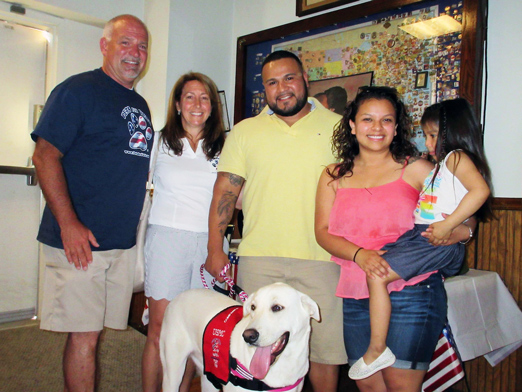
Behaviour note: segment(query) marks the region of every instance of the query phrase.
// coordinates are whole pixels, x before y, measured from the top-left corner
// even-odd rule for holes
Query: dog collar
[[[270,391],[281,392],[288,391],[298,386],[302,381],[303,377],[299,378],[294,384],[288,386],[276,388],[272,387],[268,385],[262,381],[257,379],[249,372],[247,368],[235,359],[236,358],[230,357],[230,372],[229,381],[234,385],[247,389],[257,391]]]

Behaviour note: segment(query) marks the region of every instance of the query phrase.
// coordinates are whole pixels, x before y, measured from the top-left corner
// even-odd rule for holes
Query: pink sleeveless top
[[[402,179],[404,168],[399,179],[390,183],[371,188],[338,188],[330,216],[329,225],[329,233],[346,239],[363,248],[378,250],[388,243],[393,242],[404,233],[413,228],[414,220],[413,212],[418,201],[419,191]],[[365,273],[355,262],[341,259],[332,255],[332,260],[336,261],[341,267],[341,274],[336,293],[338,297],[360,299],[369,297]],[[407,282],[403,280],[395,281],[388,285],[388,291],[399,291],[407,285],[414,285],[427,278],[432,272],[411,279]]]

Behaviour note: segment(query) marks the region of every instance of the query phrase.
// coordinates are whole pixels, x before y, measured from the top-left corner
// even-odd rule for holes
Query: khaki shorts
[[[62,332],[84,332],[99,331],[106,327],[114,329],[126,329],[128,322],[130,303],[132,297],[134,272],[136,257],[136,251],[135,247],[126,250],[118,249],[114,250],[93,252],[93,261],[88,267],[87,271],[77,270],[73,264],[69,264],[63,250],[42,244],[42,260],[45,266],[40,329]]]
[[[308,295],[319,304],[321,322],[312,321],[312,330],[310,346],[310,360],[317,363],[328,364],[347,364],[347,355],[344,347],[343,332],[343,326],[342,299],[335,296],[336,287],[339,280],[340,268],[336,263],[332,262],[275,257],[263,257],[241,256],[238,265],[238,285],[248,293],[251,293],[263,286],[276,282],[283,282]]]

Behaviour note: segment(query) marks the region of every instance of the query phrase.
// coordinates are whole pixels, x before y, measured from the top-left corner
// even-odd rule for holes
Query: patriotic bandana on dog
[[[233,330],[236,325],[243,317],[242,306],[231,306],[218,313],[207,325],[203,337],[203,351],[204,373],[211,382],[215,385],[217,383],[222,385],[227,383],[229,379],[230,369],[230,338]]]

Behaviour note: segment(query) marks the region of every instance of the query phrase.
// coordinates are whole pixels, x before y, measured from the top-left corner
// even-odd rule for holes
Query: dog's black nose
[[[242,335],[245,342],[249,344],[255,344],[257,341],[259,337],[259,333],[257,330],[253,329],[248,329],[244,331]]]

